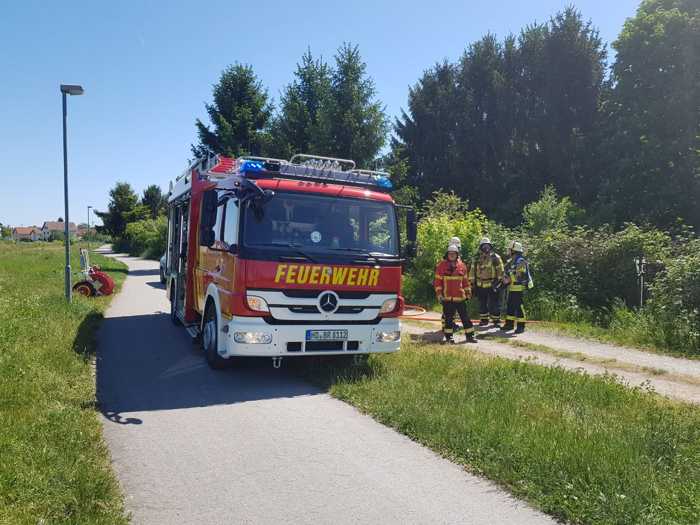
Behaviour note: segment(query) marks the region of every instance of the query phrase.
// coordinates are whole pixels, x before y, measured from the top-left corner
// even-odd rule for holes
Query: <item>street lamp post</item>
[[[72,302],[70,254],[69,210],[68,199],[68,175],[67,152],[67,129],[66,125],[67,115],[67,95],[82,95],[84,91],[81,85],[67,85],[61,84],[60,89],[62,97],[63,135],[63,156],[64,178],[64,212],[65,260],[65,295],[68,302]]]
[[[91,235],[90,228],[90,211],[93,207],[89,205],[87,207],[87,230],[88,242],[87,240],[88,248],[88,255],[90,251],[90,233]]]

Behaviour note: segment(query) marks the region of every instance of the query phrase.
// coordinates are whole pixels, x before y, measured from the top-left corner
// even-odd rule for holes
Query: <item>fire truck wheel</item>
[[[220,356],[217,350],[218,346],[218,327],[216,311],[213,303],[209,302],[206,308],[202,326],[202,346],[208,365],[213,369],[221,369],[226,367],[228,363],[226,359]]]
[[[96,295],[96,291],[93,285],[89,282],[85,281],[82,281],[75,284],[72,289],[77,294],[87,297],[91,297]]]
[[[181,325],[181,322],[177,315],[176,308],[176,296],[177,298],[176,289],[176,285],[174,281],[171,286],[170,297],[170,317],[173,324],[177,326]]]

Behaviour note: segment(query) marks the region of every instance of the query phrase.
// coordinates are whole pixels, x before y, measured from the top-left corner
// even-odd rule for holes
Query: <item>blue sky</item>
[[[291,77],[297,61],[309,45],[313,53],[330,59],[343,40],[358,44],[389,116],[394,117],[406,103],[408,89],[428,67],[443,59],[456,60],[467,45],[489,31],[501,37],[535,21],[544,21],[571,0],[430,1],[288,2],[192,1],[56,2],[12,0],[4,3],[0,26],[0,69],[3,81],[0,109],[0,223],[15,225],[32,225],[63,216],[60,83],[82,83],[86,95],[69,98],[69,156],[71,221],[85,222],[87,205],[106,210],[109,189],[118,181],[127,181],[139,192],[154,182],[166,190],[169,181],[185,168],[191,142],[195,141],[194,118],[205,117],[204,103],[210,99],[212,86],[225,66],[236,61],[251,64],[276,101]],[[599,29],[605,42],[615,40],[626,18],[633,16],[639,0],[578,0],[573,2]]]

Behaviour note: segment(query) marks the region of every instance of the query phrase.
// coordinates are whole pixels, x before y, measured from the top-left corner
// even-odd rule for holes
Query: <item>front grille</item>
[[[336,313],[339,314],[354,314],[361,313],[364,309],[364,307],[360,306],[341,306],[337,309]]]
[[[298,305],[296,306],[288,306],[289,310],[294,313],[309,314],[318,314],[319,312],[317,306],[313,305]],[[278,305],[273,305],[276,306]]]
[[[308,290],[286,289],[281,292],[287,297],[294,298],[317,298],[322,292],[329,291],[327,290]],[[342,299],[364,299],[368,298],[370,294],[369,292],[355,291],[336,291],[337,295]]]
[[[262,318],[268,325],[349,325],[375,325],[381,322],[382,318],[379,316],[370,320],[353,320],[349,321],[329,320],[292,320],[276,319],[271,316],[266,316]]]

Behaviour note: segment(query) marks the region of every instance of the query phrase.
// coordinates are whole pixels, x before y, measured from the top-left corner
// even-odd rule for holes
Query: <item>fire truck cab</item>
[[[166,264],[166,282],[172,321],[183,325],[200,342],[210,367],[223,368],[229,358],[239,356],[270,357],[277,368],[282,358],[315,355],[358,355],[398,351],[400,344],[400,320],[404,305],[401,289],[402,251],[395,203],[388,192],[392,185],[386,173],[355,169],[354,161],[296,154],[290,161],[254,157],[230,158],[216,155],[195,162],[171,184],[169,196],[169,225]],[[408,212],[408,250],[415,239],[415,218]]]

